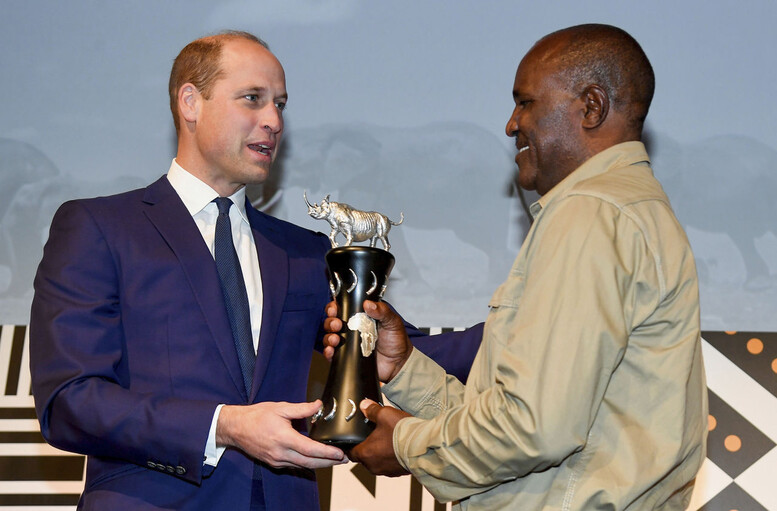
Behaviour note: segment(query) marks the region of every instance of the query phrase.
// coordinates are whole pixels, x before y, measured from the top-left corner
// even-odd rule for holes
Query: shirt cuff
[[[426,419],[434,417],[446,409],[446,404],[442,400],[446,394],[446,371],[418,349],[414,349],[402,368],[392,380],[381,387],[383,394],[393,403],[403,410],[408,412],[415,416]]]
[[[226,447],[219,447],[216,443],[216,429],[220,412],[224,404],[219,404],[214,413],[204,453],[204,465],[217,466],[219,460],[226,449]]]

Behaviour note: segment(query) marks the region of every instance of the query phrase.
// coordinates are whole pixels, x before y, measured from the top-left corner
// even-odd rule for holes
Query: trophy
[[[375,321],[364,313],[363,304],[365,298],[376,302],[383,297],[395,258],[388,251],[390,247],[387,236],[391,226],[401,224],[404,219],[402,213],[399,222],[394,222],[381,213],[356,210],[348,205],[331,201],[328,194],[320,204],[311,204],[304,193],[309,215],[314,218],[327,220],[331,227],[330,240],[333,248],[325,255],[330,278],[330,288],[344,326],[340,334],[341,340],[335,351],[322,397],[323,406],[311,419],[310,437],[320,442],[336,446],[347,452],[365,439],[375,427],[361,412],[358,404],[366,397],[382,405],[382,397],[377,373],[375,349],[377,334]],[[335,238],[339,234],[345,235],[346,240],[343,246],[338,246]],[[371,246],[351,246],[352,242],[367,241]],[[384,249],[375,248],[377,240],[381,241]]]

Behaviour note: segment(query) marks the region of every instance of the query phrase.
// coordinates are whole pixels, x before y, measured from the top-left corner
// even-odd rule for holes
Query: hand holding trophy
[[[387,236],[392,225],[400,225],[404,219],[402,214],[399,222],[393,222],[386,216],[377,212],[359,211],[346,204],[329,201],[329,195],[319,205],[309,203],[305,192],[303,196],[308,207],[308,214],[315,219],[325,219],[332,229],[329,236],[333,248],[325,255],[330,277],[330,289],[338,307],[339,317],[345,326],[340,334],[342,339],[334,354],[322,398],[323,406],[312,419],[310,437],[320,442],[336,446],[347,452],[366,438],[376,426],[367,420],[359,409],[358,405],[364,397],[382,404],[374,351],[377,335],[375,321],[363,312],[364,299],[379,301],[385,292],[389,275],[394,264],[394,257],[388,251],[390,247]],[[370,247],[351,246],[351,242],[370,241]],[[346,239],[344,246],[338,246],[335,238],[342,233]],[[384,249],[375,248],[378,238],[382,242]]]

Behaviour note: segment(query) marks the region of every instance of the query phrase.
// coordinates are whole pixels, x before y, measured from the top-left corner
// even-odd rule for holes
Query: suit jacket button
[[[173,473],[175,472],[175,468],[173,466],[169,465],[168,464],[165,468],[168,473]]]
[[[150,461],[147,461],[147,466],[150,468],[156,468],[156,464],[152,461],[148,460]]]
[[[175,470],[178,475],[183,475],[186,473],[186,469],[180,465],[176,467]]]

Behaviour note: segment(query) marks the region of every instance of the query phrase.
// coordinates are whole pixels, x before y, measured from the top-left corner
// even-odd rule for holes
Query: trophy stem
[[[326,255],[332,293],[338,306],[339,317],[343,322],[340,345],[336,348],[322,397],[323,407],[313,418],[310,435],[315,440],[342,448],[346,451],[364,440],[376,426],[367,420],[359,408],[360,401],[365,397],[382,404],[382,397],[377,373],[376,356],[373,350],[377,335],[372,320],[365,322],[363,303],[366,298],[377,302],[382,298],[395,258],[387,251],[371,247],[346,246],[332,249]],[[353,325],[361,322],[361,326],[348,327],[349,321]]]

